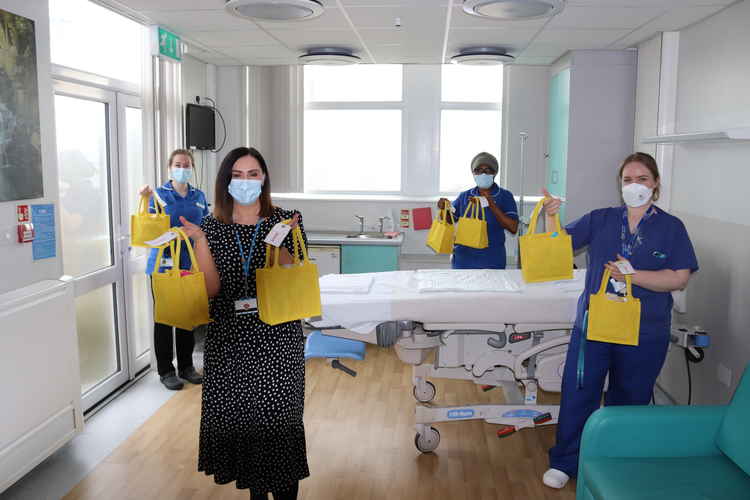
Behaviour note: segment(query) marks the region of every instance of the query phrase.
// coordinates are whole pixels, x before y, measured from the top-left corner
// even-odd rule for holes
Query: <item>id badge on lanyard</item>
[[[235,314],[238,315],[258,314],[257,301],[256,297],[251,297],[249,291],[249,279],[252,256],[254,251],[257,237],[263,218],[259,218],[256,224],[248,255],[245,254],[238,231],[235,229],[236,240],[240,251],[243,274],[244,286],[244,294],[242,298],[234,301]]]
[[[642,226],[648,218],[650,218],[655,212],[653,205],[646,212],[638,223],[635,233],[631,234],[630,232],[627,212],[626,208],[623,212],[621,234],[621,255],[629,260],[631,259],[634,251],[642,242],[642,239],[640,233]]]

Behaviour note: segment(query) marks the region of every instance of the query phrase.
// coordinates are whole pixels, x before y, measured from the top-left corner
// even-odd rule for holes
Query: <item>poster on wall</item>
[[[34,21],[0,9],[0,202],[43,197],[43,176],[41,146],[35,33]]]

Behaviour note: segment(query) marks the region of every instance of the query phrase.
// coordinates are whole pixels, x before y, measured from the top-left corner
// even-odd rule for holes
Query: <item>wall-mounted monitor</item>
[[[188,148],[195,148],[201,150],[214,150],[216,145],[215,134],[215,113],[212,107],[188,103],[186,106],[186,144]]]

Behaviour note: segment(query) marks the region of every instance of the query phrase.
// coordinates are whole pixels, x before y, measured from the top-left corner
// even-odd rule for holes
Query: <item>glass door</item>
[[[116,128],[116,96],[114,92],[65,82],[55,82],[55,109],[61,218],[61,238],[64,274],[74,277],[76,301],[76,310],[83,403],[84,412],[127,381],[130,375],[127,345],[127,328],[123,264],[123,248],[120,222],[121,214]]]
[[[132,376],[149,366],[151,355],[151,339],[153,331],[152,301],[150,291],[150,282],[145,272],[149,249],[129,246],[130,234],[130,214],[136,213],[138,202],[137,191],[145,184],[154,185],[154,169],[144,165],[143,146],[143,112],[140,98],[124,94],[117,94],[117,109],[120,183],[122,187],[121,206],[123,217],[121,221],[121,244],[124,250],[124,263],[128,329],[128,353]]]

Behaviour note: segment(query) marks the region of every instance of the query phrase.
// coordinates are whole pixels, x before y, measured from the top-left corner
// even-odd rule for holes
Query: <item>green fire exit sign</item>
[[[182,57],[181,40],[179,36],[161,27],[159,27],[157,31],[158,41],[158,52],[160,56],[164,56],[177,61],[181,61]]]

